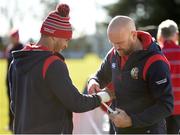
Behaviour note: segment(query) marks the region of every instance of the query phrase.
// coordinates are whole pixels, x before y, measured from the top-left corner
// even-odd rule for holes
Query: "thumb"
[[[96,93],[102,91],[99,86],[100,85],[95,85],[95,91]]]
[[[125,111],[119,108],[115,108],[116,111],[119,112],[123,112]]]

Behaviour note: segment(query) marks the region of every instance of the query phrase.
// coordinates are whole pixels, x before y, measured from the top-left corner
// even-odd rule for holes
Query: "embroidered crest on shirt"
[[[130,73],[132,78],[134,79],[138,79],[138,75],[139,71],[138,67],[134,67],[134,69],[133,67]]]

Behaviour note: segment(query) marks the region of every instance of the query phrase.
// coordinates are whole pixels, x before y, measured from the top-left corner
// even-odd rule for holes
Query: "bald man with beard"
[[[97,71],[95,75],[90,78],[88,82],[88,93],[94,93],[100,91],[100,89],[105,87],[108,83],[112,81],[116,98],[113,102],[116,108],[116,113],[110,113],[109,116],[114,125],[117,134],[126,134],[124,133],[133,134],[131,133],[140,134],[144,134],[148,133],[157,134],[161,134],[166,133],[165,118],[170,115],[173,109],[173,99],[171,82],[170,77],[169,64],[166,58],[162,53],[160,48],[153,39],[149,33],[142,31],[137,31],[134,21],[130,17],[126,16],[115,16],[111,21],[108,26],[107,33],[109,41],[112,47],[104,59],[99,70]]]

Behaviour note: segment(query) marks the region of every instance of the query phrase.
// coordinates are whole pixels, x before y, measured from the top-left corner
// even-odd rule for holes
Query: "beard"
[[[133,43],[130,43],[129,45],[129,49],[125,50],[123,50],[123,54],[127,56],[134,52],[134,47]]]
[[[124,55],[129,55],[133,52],[130,48],[129,50],[124,51]]]

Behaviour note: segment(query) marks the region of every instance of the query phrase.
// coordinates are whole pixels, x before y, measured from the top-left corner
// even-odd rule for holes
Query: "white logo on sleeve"
[[[111,65],[114,70],[116,67],[116,63],[112,63],[112,65]]]
[[[167,82],[167,78],[164,78],[164,79],[157,81],[156,80],[156,84],[158,84],[159,85]]]

